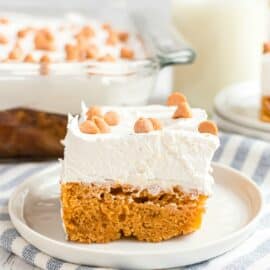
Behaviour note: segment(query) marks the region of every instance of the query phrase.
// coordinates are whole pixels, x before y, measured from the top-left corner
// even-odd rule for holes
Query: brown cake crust
[[[175,187],[170,191],[159,190],[159,192],[154,195],[147,190],[140,190],[131,185],[109,184],[105,185],[95,184],[86,184],[74,182],[61,183],[61,193],[62,215],[65,228],[68,240],[84,243],[105,243],[125,237],[133,237],[142,241],[157,242],[181,235],[186,235],[198,229],[201,224],[206,202],[207,196],[195,192],[191,193],[185,193],[179,187]]]
[[[0,111],[0,158],[44,158],[61,157],[63,154],[63,145],[59,142],[65,137],[66,131],[67,117],[63,115],[50,113],[24,108],[16,108],[8,110]]]

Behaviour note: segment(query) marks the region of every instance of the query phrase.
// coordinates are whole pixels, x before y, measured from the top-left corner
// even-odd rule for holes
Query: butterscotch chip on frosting
[[[98,50],[97,46],[94,45],[90,45],[86,50],[86,58],[89,59],[93,59],[97,57],[98,55]]]
[[[99,128],[97,126],[94,121],[88,120],[84,121],[84,122],[80,124],[80,131],[84,133],[91,134],[96,134],[100,132]]]
[[[162,128],[162,124],[158,119],[154,118],[150,118],[148,119],[152,122],[154,130],[161,130]]]
[[[32,55],[31,54],[27,54],[24,58],[23,62],[24,61],[26,63],[34,63],[35,61]]]
[[[6,36],[2,34],[0,34],[0,44],[2,44],[3,45],[8,43],[8,40]]]
[[[111,31],[112,29],[111,25],[107,23],[105,23],[102,25],[102,29],[103,29],[107,31]]]
[[[122,49],[121,47],[120,55],[122,58],[129,59],[133,59],[134,57],[134,51],[128,48],[124,47]]]
[[[177,106],[183,103],[183,102],[187,102],[187,101],[186,97],[182,94],[178,92],[174,92],[168,97],[167,101],[167,105],[170,106]]]
[[[108,54],[105,54],[107,55],[98,58],[98,61],[103,62],[115,62],[116,60],[112,55]]]
[[[79,56],[79,51],[77,46],[70,44],[66,44],[65,46],[66,60],[70,61],[77,60],[78,60]]]
[[[199,125],[198,129],[200,133],[209,133],[214,135],[218,135],[218,128],[215,122],[208,120],[201,122]]]
[[[117,112],[112,111],[108,111],[106,114],[105,112],[104,119],[108,125],[113,126],[117,125],[119,122],[119,116]]]
[[[40,74],[43,75],[48,75],[49,73],[49,63],[51,63],[51,61],[48,55],[45,55],[41,56],[41,57],[39,61],[41,65],[40,68]]]
[[[54,37],[50,31],[46,29],[41,29],[36,32],[34,40],[35,48],[38,50],[43,50],[52,51],[55,49],[54,44]]]
[[[40,62],[41,63],[46,63],[47,64],[51,62],[51,61],[48,55],[43,55],[42,57],[41,55]]]
[[[8,24],[9,22],[10,21],[6,18],[2,17],[1,19],[0,17],[0,24]]]
[[[134,129],[135,133],[146,133],[150,132],[154,130],[154,127],[151,120],[146,118],[140,117],[142,118],[140,118],[135,122]]]
[[[118,37],[117,33],[111,30],[111,31],[108,32],[108,37],[106,41],[107,46],[108,45],[112,45],[110,46],[116,45],[119,40],[118,41]]]
[[[126,42],[128,40],[129,36],[130,35],[126,32],[119,32],[118,35],[119,40],[122,42]]]
[[[17,37],[20,38],[25,38],[27,35],[31,30],[31,28],[27,27],[29,28],[26,28],[22,29],[17,32]]]
[[[102,117],[102,112],[100,107],[98,106],[91,106],[88,110],[86,114],[87,115],[87,119],[90,120],[92,120],[93,117],[96,116]]]
[[[94,36],[95,34],[94,29],[93,31],[92,27],[88,26],[83,26],[85,27],[82,27],[80,31],[77,35],[77,37],[81,36],[80,37],[90,38]]]
[[[95,116],[91,119],[93,120],[100,131],[102,133],[108,133],[110,132],[110,128],[103,118],[98,116]]]
[[[191,118],[192,116],[192,112],[190,107],[188,103],[187,102],[183,102],[179,104],[178,105],[178,106],[176,110],[173,115],[174,120],[175,119],[182,118]]]
[[[263,52],[264,54],[269,53],[270,53],[270,42],[265,42],[263,45]]]
[[[19,46],[15,46],[10,52],[8,56],[8,59],[11,60],[19,60],[22,56],[22,50]]]

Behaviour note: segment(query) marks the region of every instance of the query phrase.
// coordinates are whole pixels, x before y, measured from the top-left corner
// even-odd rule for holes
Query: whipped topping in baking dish
[[[140,42],[134,33],[112,27],[112,25],[107,24],[75,14],[68,14],[62,18],[40,17],[36,17],[28,15],[7,13],[8,14],[0,14],[0,61],[40,62],[44,61],[44,57],[51,62],[80,61],[124,61],[133,59],[144,58],[144,51]]]
[[[219,140],[217,136],[211,134],[198,132],[198,125],[207,118],[205,111],[200,109],[191,109],[192,117],[172,119],[172,115],[177,108],[173,106],[165,106],[154,105],[141,107],[102,107],[102,114],[112,110],[119,115],[119,124],[110,128],[110,133],[86,134],[80,131],[80,123],[86,119],[86,109],[83,105],[81,118],[70,116],[67,134],[64,141],[65,149],[64,158],[61,162],[62,166],[61,182],[101,182],[113,180],[142,187],[155,187],[168,188],[178,185],[187,190],[194,190],[206,194],[210,194],[213,182],[211,174],[211,162],[213,155],[219,144]],[[146,133],[136,133],[133,128],[136,121],[140,117],[158,119],[162,125],[162,129]]]

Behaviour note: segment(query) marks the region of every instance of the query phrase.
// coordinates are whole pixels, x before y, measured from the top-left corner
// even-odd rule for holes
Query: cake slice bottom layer
[[[133,237],[142,241],[157,242],[181,235],[186,235],[198,229],[201,224],[206,202],[207,196],[196,192],[187,193],[182,191],[180,187],[174,187],[169,191],[158,189],[150,192],[149,189],[140,189],[133,186],[114,183],[108,184],[87,184],[75,182],[61,183],[61,194],[62,216],[68,240],[83,243],[104,243],[126,237]]]
[[[270,122],[270,96],[263,96],[261,102],[261,106],[260,119],[265,122]]]

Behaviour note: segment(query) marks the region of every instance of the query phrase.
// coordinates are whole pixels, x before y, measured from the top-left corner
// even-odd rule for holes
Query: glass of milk
[[[263,0],[172,0],[172,12],[174,24],[196,51],[197,57],[195,61],[192,65],[174,67],[174,90],[182,92],[187,95],[192,106],[199,106],[211,111],[214,97],[218,91],[227,85],[237,82],[258,80],[260,76],[260,71],[262,44],[265,36],[266,20],[267,2]]]

